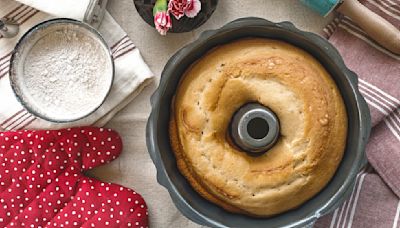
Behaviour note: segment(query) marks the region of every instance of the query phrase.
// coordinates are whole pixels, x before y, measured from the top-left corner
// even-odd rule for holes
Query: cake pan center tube
[[[258,156],[263,154],[275,144],[278,138],[280,129],[278,118],[272,110],[258,103],[250,103],[241,107],[234,115],[231,121],[230,128],[230,132],[232,140],[236,145],[247,153],[252,156]]]

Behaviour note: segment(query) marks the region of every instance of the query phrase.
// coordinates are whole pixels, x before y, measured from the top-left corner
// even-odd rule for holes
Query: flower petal
[[[191,0],[170,0],[168,4],[168,11],[178,20],[185,15],[184,14],[184,13],[188,6]]]
[[[189,0],[190,2],[190,4],[186,9],[184,13],[187,17],[194,18],[200,12],[201,8],[201,4],[200,0]]]
[[[171,18],[168,12],[157,12],[155,16],[154,17],[154,22],[156,30],[162,35],[166,35],[167,31],[171,28],[172,28]]]

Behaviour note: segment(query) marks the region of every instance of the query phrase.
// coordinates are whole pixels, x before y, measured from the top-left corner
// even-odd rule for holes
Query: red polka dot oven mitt
[[[21,131],[0,133],[0,227],[148,227],[148,218],[147,208],[142,197],[133,190],[114,184],[106,183],[84,176],[83,172],[111,161],[119,155],[122,149],[122,141],[117,133],[108,129],[89,127],[60,130],[42,131]]]

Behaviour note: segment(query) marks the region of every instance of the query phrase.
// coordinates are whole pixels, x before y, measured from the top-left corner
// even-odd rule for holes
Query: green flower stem
[[[153,16],[155,16],[157,12],[166,12],[167,10],[167,0],[157,0],[154,6],[153,11]]]

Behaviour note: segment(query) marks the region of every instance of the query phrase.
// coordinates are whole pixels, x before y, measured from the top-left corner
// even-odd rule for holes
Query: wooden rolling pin
[[[370,10],[366,7],[356,0],[299,0],[303,3],[312,9],[324,16],[328,15],[331,12],[335,9],[339,12],[349,17],[360,27],[373,39],[382,46],[394,53],[400,55],[400,33],[399,29],[383,18]]]

